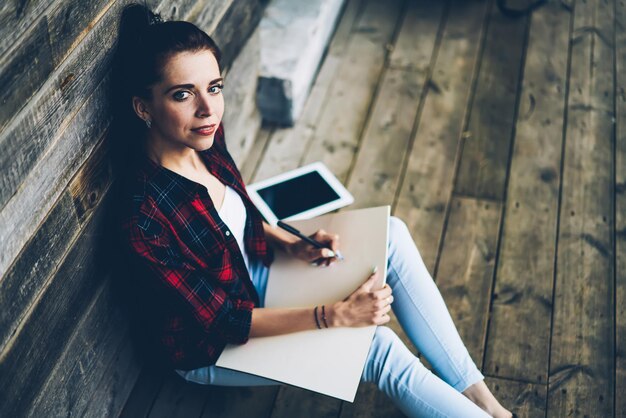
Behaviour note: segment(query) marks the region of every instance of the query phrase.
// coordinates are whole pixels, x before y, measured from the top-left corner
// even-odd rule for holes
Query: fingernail
[[[323,249],[322,255],[327,258],[335,257],[335,253],[332,250],[326,249],[324,251]]]
[[[375,274],[377,271],[377,266],[374,266],[372,270],[372,273],[370,274]]]

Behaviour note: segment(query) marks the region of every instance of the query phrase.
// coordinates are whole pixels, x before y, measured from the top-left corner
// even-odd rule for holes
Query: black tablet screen
[[[284,219],[291,216],[331,202],[341,198],[316,170],[271,186],[256,191],[274,213],[278,219]]]

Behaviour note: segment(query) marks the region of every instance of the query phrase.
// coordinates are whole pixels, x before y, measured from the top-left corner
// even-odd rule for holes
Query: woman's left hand
[[[330,248],[317,248],[302,240],[298,240],[289,244],[285,248],[286,252],[292,256],[299,259],[322,266],[327,266],[337,261],[336,255],[339,248],[339,236],[335,234],[330,234],[323,230],[319,230],[309,237],[325,245]]]

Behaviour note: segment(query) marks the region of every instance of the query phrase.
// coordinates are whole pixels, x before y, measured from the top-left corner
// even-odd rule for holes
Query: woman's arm
[[[386,285],[382,288],[376,290],[374,287],[378,280],[378,273],[374,273],[359,288],[344,300],[325,306],[326,320],[328,327],[358,327],[372,325],[381,325],[390,321],[389,313],[393,299],[390,287]],[[259,337],[286,334],[301,331],[317,329],[314,312],[314,308],[255,308],[252,313],[252,319],[249,337]],[[317,316],[320,326],[324,328],[321,306],[317,309]]]

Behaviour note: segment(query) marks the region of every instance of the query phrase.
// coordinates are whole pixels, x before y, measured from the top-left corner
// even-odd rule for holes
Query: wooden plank
[[[304,162],[323,161],[341,182],[347,179],[355,152],[358,148],[362,131],[381,76],[388,51],[388,46],[393,40],[404,1],[394,0],[389,2],[368,1],[354,29],[322,114],[318,121],[317,128]]]
[[[229,152],[238,165],[245,161],[248,153],[254,144],[254,141],[261,126],[261,117],[256,105],[256,88],[259,76],[259,48],[260,40],[259,31],[255,30],[225,76],[225,87],[224,91],[225,111],[222,122],[226,130],[226,140]]]
[[[131,393],[130,394],[124,407],[120,413],[119,418],[146,418],[149,414],[163,383],[165,377],[160,373],[154,371],[147,367],[143,367]]]
[[[0,276],[3,272],[27,240],[34,232],[41,219],[46,215],[53,203],[63,191],[69,180],[88,157],[108,125],[108,118],[103,116],[107,113],[108,105],[105,93],[108,88],[108,83],[102,82],[88,101],[51,148],[49,153],[34,166],[26,180],[20,186],[19,191],[0,212],[0,237],[6,248],[0,255]],[[25,214],[23,208],[30,208]]]
[[[412,147],[394,206],[394,214],[405,221],[430,272],[434,273],[448,204],[452,191],[457,149],[464,121],[464,115],[470,93],[473,72],[479,50],[480,38],[489,1],[474,1],[454,0],[451,4],[436,61],[433,68],[429,89],[421,115],[420,122],[415,133]]]
[[[0,6],[0,56],[6,56],[8,51],[20,43],[17,39],[24,36],[25,32],[34,25],[39,18],[44,15],[46,10],[54,2],[41,0],[32,0],[28,1],[4,1]]]
[[[80,170],[68,188],[54,206],[43,223],[22,251],[0,283],[0,304],[8,308],[0,311],[0,352],[5,348],[9,340],[13,336],[31,305],[48,283],[51,276],[63,259],[80,229],[85,224],[108,189],[111,182],[110,166],[107,151],[107,141],[101,141],[94,154]]]
[[[219,46],[222,53],[221,62],[222,69],[228,69],[257,26],[261,18],[263,11],[263,6],[259,1],[253,0],[240,1],[232,1],[231,5],[225,13],[219,24],[215,30],[211,35]]]
[[[71,250],[18,331],[15,337],[0,355],[0,375],[11,377],[0,381],[0,416],[19,416],[29,407],[67,345],[68,340],[76,326],[76,322],[83,316],[93,296],[106,276],[106,258],[99,244],[102,236],[101,229],[105,205],[101,205],[81,235],[73,244]]]
[[[410,147],[415,121],[423,104],[423,96],[425,83],[429,75],[433,55],[437,53],[435,46],[443,14],[444,2],[418,1],[410,1],[404,14],[404,19],[400,29],[399,40],[420,38],[420,42],[416,43],[403,42],[395,46],[393,52],[396,61],[401,62],[402,57],[427,57],[424,61],[415,64],[414,68],[404,69],[388,68],[384,73],[379,89],[379,93],[374,102],[360,142],[358,154],[347,185],[356,200],[350,209],[392,204],[398,187],[398,182],[404,168],[405,155]]]
[[[56,3],[54,7],[47,13],[50,42],[53,54],[54,66],[58,66],[67,56],[72,50],[74,46],[78,44],[95,25],[98,20],[103,16],[115,1],[109,0],[94,0],[83,2],[78,2],[71,0],[64,0]]]
[[[470,114],[456,180],[455,191],[460,194],[469,196],[503,200],[504,195],[507,170],[516,113],[519,78],[522,68],[525,44],[527,35],[527,17],[511,19],[501,14],[493,1],[475,92],[470,107]]]
[[[348,0],[342,16],[310,93],[300,118],[292,128],[276,128],[273,132],[266,151],[255,176],[255,181],[262,180],[300,166],[303,158],[313,139],[319,118],[330,95],[331,89],[349,42],[351,31],[364,4],[364,0]]]
[[[277,386],[239,387],[212,386],[208,388],[208,399],[201,418],[237,418],[241,417],[264,418],[269,417],[273,407],[277,392]]]
[[[533,13],[521,95],[520,108],[509,178],[502,236],[500,247],[492,316],[486,350],[485,372],[491,375],[540,383],[547,383],[556,241],[564,110],[567,75],[569,35],[571,14],[559,4],[550,3]]]
[[[187,382],[181,378],[172,371],[170,374],[166,375],[155,402],[148,416],[151,418],[187,418],[200,417],[205,403],[207,401],[208,389],[206,386]]]
[[[577,3],[575,10],[571,55],[571,66],[560,214],[549,379],[548,416],[612,416],[614,412],[615,347],[614,264],[614,133],[613,129],[614,85],[613,5],[601,0]]]
[[[0,130],[2,130],[18,111],[23,107],[37,90],[42,86],[53,70],[53,59],[48,32],[48,22],[44,17],[21,43],[19,48],[14,54],[6,55],[0,64]]]
[[[114,301],[113,289],[110,276],[98,291],[86,313],[80,320],[67,344],[67,348],[56,363],[42,388],[38,392],[37,397],[29,411],[29,415],[37,417],[50,416],[81,416],[91,409],[99,409],[103,406],[100,402],[97,406],[91,403],[93,394],[104,390],[100,385],[100,377],[113,372],[110,366],[122,341],[129,340],[127,321]],[[119,376],[125,381],[133,381],[133,375]],[[128,392],[119,394],[126,396]]]
[[[110,156],[110,142],[106,137],[97,145],[89,158],[81,169],[72,180],[68,186],[68,190],[73,199],[75,210],[81,225],[84,225],[86,221],[98,205],[102,202],[102,198],[108,190],[112,182],[113,178]]]
[[[266,127],[260,129],[248,155],[240,167],[240,171],[245,183],[248,184],[252,182],[262,161],[264,153],[268,145],[274,129]]]
[[[107,367],[107,371],[98,384],[95,393],[91,396],[87,405],[88,408],[82,416],[88,418],[103,417],[118,417],[132,389],[140,370],[134,351],[134,347],[130,338],[125,338],[117,351],[113,360]]]
[[[406,416],[391,402],[391,400],[381,392],[375,384],[362,382],[359,387],[357,393],[354,403],[343,402],[339,418],[402,418]]]
[[[79,232],[79,224],[73,208],[72,199],[69,193],[65,192],[61,197],[30,241],[26,245],[20,254],[0,282],[0,305],[4,307],[0,311],[0,353],[5,349],[10,339],[13,338],[33,302],[45,288],[51,276],[61,263],[64,256],[71,246],[74,236]]]
[[[484,381],[501,404],[519,417],[545,417],[545,408],[547,393],[547,388],[545,384],[540,384],[521,382],[493,377],[487,377]]]
[[[451,207],[437,275],[437,284],[462,339],[476,365],[481,369],[488,322],[500,222],[501,210],[501,203],[469,198],[454,198],[451,203]]]
[[[336,418],[342,405],[340,400],[292,386],[282,386],[278,393],[272,413],[271,418],[306,416],[312,418]]]
[[[615,208],[616,218],[615,222],[616,256],[616,354],[615,411],[626,411],[626,2],[618,1],[616,5],[616,61],[616,126],[615,187],[616,199]]]

